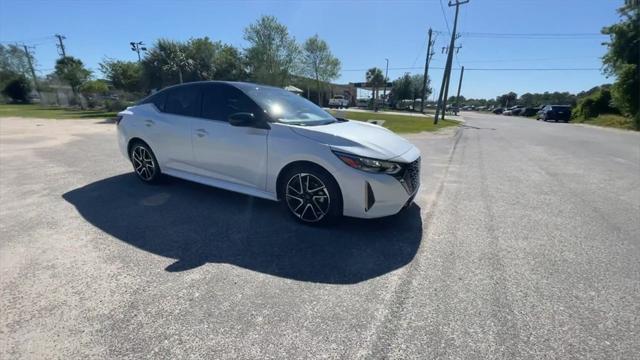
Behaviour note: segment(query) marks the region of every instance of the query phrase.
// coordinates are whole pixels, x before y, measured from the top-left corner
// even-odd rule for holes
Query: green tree
[[[184,44],[174,41],[166,39],[158,39],[154,44],[147,52],[145,58],[141,61],[142,69],[142,76],[145,88],[150,89],[160,89],[166,86],[184,82],[183,76],[190,66],[186,61]],[[182,65],[188,65],[183,67]]]
[[[70,85],[74,94],[78,94],[79,87],[89,79],[91,75],[91,71],[85,68],[81,60],[70,56],[60,58],[56,61],[55,70],[56,76]]]
[[[316,89],[318,93],[318,104],[322,104],[321,93],[323,83],[327,83],[340,76],[341,63],[331,52],[327,43],[316,35],[306,40],[303,46],[303,73],[307,76],[315,80],[316,85]]]
[[[517,94],[513,92],[509,92],[509,93],[498,96],[496,100],[500,105],[504,107],[508,107],[513,106],[516,102],[517,98]]]
[[[32,75],[29,68],[27,56],[23,48],[15,45],[0,45],[0,89],[4,89],[8,83],[22,76],[25,78],[30,79]],[[35,59],[32,59],[35,67]]]
[[[202,38],[194,38],[189,40],[186,44],[182,45],[185,58],[189,60],[189,66],[184,68],[191,71],[187,77],[193,81],[210,80],[214,78],[215,74],[215,59],[222,47],[221,42],[213,42],[207,37]]]
[[[530,93],[525,93],[520,96],[520,104],[526,106],[526,107],[530,107],[534,105],[535,101],[535,95]]]
[[[2,91],[4,95],[10,98],[15,102],[28,102],[30,93],[32,89],[30,83],[24,75],[18,75],[6,83]]]
[[[374,67],[367,70],[365,77],[368,84],[368,86],[372,88],[373,93],[374,105],[377,98],[379,88],[383,86],[386,80],[381,69],[376,67]]]
[[[104,80],[89,80],[82,84],[79,89],[82,94],[103,94],[108,92],[109,88],[107,84]]]
[[[10,73],[22,75],[27,77],[31,76],[27,56],[23,48],[16,45],[0,45],[0,72],[5,73]],[[35,59],[31,60],[35,61]],[[36,66],[35,62],[34,66]]]
[[[101,72],[103,73],[105,77],[112,85],[116,89],[134,93],[142,91],[142,66],[137,62],[116,60],[110,59],[106,59],[99,64]]]
[[[404,75],[400,77],[393,81],[393,84],[391,96],[391,100],[394,104],[402,100],[413,99],[412,88],[413,90],[412,79],[409,73],[405,73]]]
[[[179,83],[182,84],[184,81],[184,73],[195,69],[195,64],[194,60],[187,57],[187,53],[185,48],[179,44],[176,44],[176,46],[169,47],[167,52],[165,54],[165,62],[163,66],[162,65],[162,70],[169,73],[174,73],[178,74]]]
[[[421,95],[423,84],[424,75],[422,74],[415,74],[411,76],[411,84],[412,92],[411,99],[415,101],[417,99],[421,99]],[[428,95],[429,91],[427,91]]]
[[[609,87],[601,87],[594,92],[582,98],[578,101],[577,105],[572,114],[573,118],[583,120],[595,117],[601,114],[610,113],[615,113],[616,109],[610,108],[612,97]]]
[[[239,50],[231,45],[223,44],[217,53],[214,62],[214,72],[213,79],[232,81],[242,81],[247,80],[246,62]]]
[[[272,16],[263,16],[255,23],[248,26],[244,31],[244,39],[249,42],[250,46],[245,50],[251,77],[256,82],[283,87],[286,84],[292,74],[297,72],[296,64],[300,54],[300,50],[293,37],[290,36],[286,26],[278,22],[276,18]]]
[[[616,106],[624,113],[633,117],[635,128],[640,130],[640,7],[632,1],[618,10],[621,17],[620,22],[602,29],[603,34],[609,35],[610,39],[606,44],[609,49],[603,59],[605,73],[617,77],[611,89],[612,99]]]

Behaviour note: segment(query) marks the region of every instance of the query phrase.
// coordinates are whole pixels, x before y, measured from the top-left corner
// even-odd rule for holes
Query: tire
[[[161,177],[162,174],[157,160],[153,152],[148,145],[140,141],[133,143],[130,149],[130,159],[135,173],[138,179],[145,183],[152,184],[157,183]]]
[[[302,223],[312,225],[319,225],[331,223],[342,216],[342,196],[338,185],[334,178],[325,170],[318,166],[308,165],[302,165],[291,168],[282,175],[281,188],[279,191],[281,201],[286,211],[296,220]]]

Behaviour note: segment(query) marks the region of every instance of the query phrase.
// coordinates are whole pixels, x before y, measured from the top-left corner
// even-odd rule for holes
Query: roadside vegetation
[[[340,111],[340,115],[347,119],[360,121],[379,120],[383,120],[384,122],[382,126],[396,133],[417,133],[425,131],[433,132],[443,128],[454,126],[461,124],[457,121],[447,119],[439,121],[437,125],[433,125],[433,118],[429,117],[405,115],[366,112],[346,111]],[[336,116],[337,112],[334,110],[329,111]]]
[[[0,104],[0,117],[26,117],[33,118],[56,119],[75,119],[98,118],[108,118],[115,117],[117,113],[98,109],[85,110],[68,108],[52,107],[41,106],[36,104]]]
[[[632,119],[621,115],[611,114],[601,114],[597,116],[592,118],[581,120],[572,120],[572,122],[577,123],[582,123],[586,124],[606,127],[610,127],[629,130],[635,130],[634,124]]]

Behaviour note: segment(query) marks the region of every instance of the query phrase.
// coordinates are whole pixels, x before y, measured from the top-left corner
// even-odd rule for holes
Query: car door
[[[145,134],[144,138],[149,142],[163,170],[175,169],[189,172],[193,158],[193,153],[191,141],[191,122],[194,116],[198,114],[200,106],[199,94],[196,88],[192,86],[186,85],[167,89],[153,97],[154,111],[153,116],[146,116],[142,119],[144,124]]]
[[[220,180],[226,181],[262,190],[266,188],[267,152],[267,137],[270,130],[253,127],[239,127],[230,125],[228,119],[231,114],[242,112],[252,113],[258,118],[265,115],[258,105],[241,91],[231,85],[220,83],[214,83],[203,86],[201,95],[202,107],[200,117],[194,120],[192,128],[192,139],[194,155],[194,160],[200,174]]]

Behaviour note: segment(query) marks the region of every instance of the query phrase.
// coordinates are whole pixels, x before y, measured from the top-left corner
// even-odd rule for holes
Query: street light
[[[137,52],[139,62],[141,61],[140,50],[145,51],[148,49],[142,45],[144,45],[145,44],[141,41],[139,42],[130,42],[131,48],[132,51]]]

